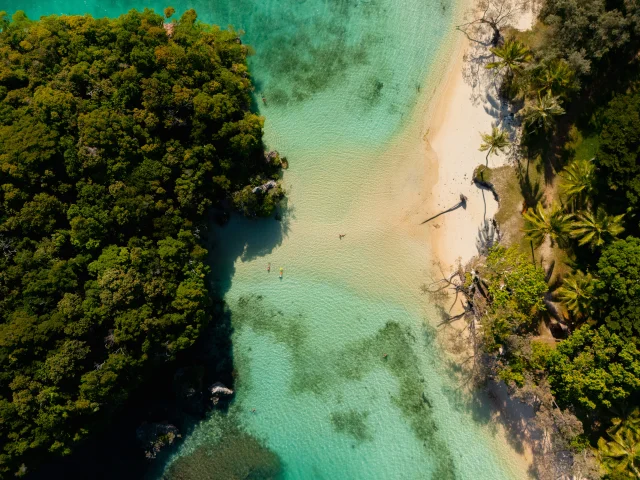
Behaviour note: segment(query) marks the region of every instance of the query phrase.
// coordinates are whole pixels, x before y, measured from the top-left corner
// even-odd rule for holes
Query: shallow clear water
[[[197,427],[176,455],[164,476],[174,479],[229,478],[244,467],[255,472],[250,478],[268,477],[280,467],[283,479],[446,479],[451,478],[488,479],[523,477],[503,442],[493,437],[487,413],[470,407],[451,379],[453,369],[437,344],[435,311],[419,293],[419,285],[428,280],[430,265],[427,234],[412,223],[431,173],[424,168],[424,111],[447,58],[447,44],[452,42],[456,4],[449,0],[182,0],[172,3],[178,12],[195,7],[202,20],[246,30],[244,40],[257,50],[251,64],[261,111],[267,117],[265,142],[289,158],[291,167],[284,176],[290,194],[283,221],[252,222],[235,218],[223,229],[216,230],[214,274],[216,288],[225,295],[233,316],[237,397],[227,417],[217,414]],[[131,8],[152,7],[159,11],[167,4],[132,0],[22,0],[0,0],[0,10],[24,9],[30,17],[53,13],[90,13],[96,16],[115,16]],[[284,279],[277,278],[280,265],[285,268]]]

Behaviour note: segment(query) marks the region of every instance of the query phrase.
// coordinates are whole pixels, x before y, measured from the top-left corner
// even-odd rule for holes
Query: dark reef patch
[[[223,433],[219,440],[213,444],[206,444],[199,447],[190,454],[180,457],[174,461],[163,475],[162,480],[230,480],[241,479],[264,480],[277,478],[282,469],[281,462],[277,454],[264,445],[261,441],[234,426],[233,421],[229,418],[224,422]]]
[[[427,326],[419,343],[409,328],[391,320],[373,336],[354,342],[333,352],[321,354],[308,343],[309,332],[306,327],[309,323],[301,313],[290,316],[268,306],[262,296],[246,296],[241,298],[233,312],[232,320],[235,328],[249,327],[256,332],[271,336],[276,342],[286,346],[291,355],[293,379],[290,386],[292,394],[309,393],[326,396],[343,390],[340,382],[363,380],[375,368],[386,368],[397,380],[399,388],[391,394],[393,403],[407,420],[415,435],[432,456],[435,463],[434,479],[451,480],[456,478],[453,456],[438,432],[432,409],[432,402],[424,388],[424,382],[418,366],[420,360],[413,349],[418,342],[423,349],[425,344],[433,346],[433,329]],[[332,413],[331,420],[336,430],[350,435],[359,440],[366,439],[369,431],[365,422],[367,413],[354,411]]]
[[[292,8],[287,15],[273,15],[256,12],[246,29],[249,34],[246,40],[255,48],[256,54],[251,63],[256,66],[255,71],[267,73],[261,78],[257,78],[261,85],[260,94],[266,97],[268,104],[283,105],[302,102],[321,92],[340,83],[348,77],[350,69],[365,65],[369,62],[371,50],[382,42],[382,24],[385,20],[384,9],[380,0],[330,0],[326,6],[309,15],[309,10]],[[244,8],[255,10],[254,0],[239,0],[237,10]]]
[[[367,45],[375,42],[373,37],[354,44],[349,43],[346,27],[323,19],[312,19],[307,28],[300,29],[294,32],[274,36],[260,52],[255,62],[260,63],[260,69],[269,72],[273,82],[266,83],[265,94],[270,103],[278,105],[302,102],[347,78],[349,68],[366,64],[368,60]]]
[[[337,432],[349,435],[359,442],[369,441],[373,439],[373,435],[367,423],[369,412],[363,412],[355,410],[350,410],[348,411],[341,411],[332,413],[330,417],[333,427]]]

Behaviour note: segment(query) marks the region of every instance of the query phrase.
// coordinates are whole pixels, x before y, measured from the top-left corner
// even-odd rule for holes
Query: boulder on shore
[[[211,399],[214,405],[217,405],[219,401],[221,396],[229,396],[234,394],[233,390],[228,388],[220,382],[217,382],[210,387],[209,386],[209,391],[211,395]]]
[[[255,194],[259,192],[265,193],[270,190],[277,187],[277,182],[273,180],[271,180],[259,186],[253,188],[251,192]]]

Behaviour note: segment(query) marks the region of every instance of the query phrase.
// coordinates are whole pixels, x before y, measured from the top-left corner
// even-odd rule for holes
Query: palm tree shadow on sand
[[[456,210],[460,208],[466,209],[467,201],[467,197],[462,194],[460,194],[460,202],[457,204],[448,209],[441,212],[429,218],[422,222],[421,221],[421,225],[429,222],[439,217],[440,216],[445,214]]]

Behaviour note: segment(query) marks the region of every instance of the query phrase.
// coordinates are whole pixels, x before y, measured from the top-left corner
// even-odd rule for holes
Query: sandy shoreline
[[[451,60],[425,117],[425,170],[429,171],[427,197],[420,208],[422,217],[426,219],[455,206],[459,203],[461,194],[467,198],[465,208],[458,208],[443,214],[427,223],[432,255],[439,268],[434,270],[433,277],[438,277],[441,271],[450,273],[458,262],[464,264],[478,253],[478,239],[485,224],[491,222],[499,207],[491,192],[479,189],[472,181],[475,168],[486,163],[486,153],[478,150],[482,142],[481,133],[489,133],[494,125],[510,129],[511,120],[507,105],[502,105],[498,93],[499,82],[484,66],[489,60],[475,61],[478,56],[488,53],[484,47],[477,49],[460,33],[451,52]],[[500,418],[501,436],[510,437],[505,425],[521,434],[519,451],[513,453],[521,460],[524,471],[528,470],[534,460],[532,446],[527,439],[526,418],[531,415],[529,408],[508,396],[505,384],[491,384],[487,392],[487,400]],[[521,30],[531,29],[535,19],[533,10],[522,11],[515,28]],[[489,167],[498,167],[508,163],[508,156],[501,154],[489,157]]]
[[[484,83],[489,77],[485,72],[474,86],[471,78],[465,78],[466,63],[463,57],[469,48],[469,42],[465,39],[459,42],[455,54],[455,62],[444,81],[445,89],[440,96],[431,121],[427,139],[428,157],[436,157],[438,177],[431,190],[427,204],[430,213],[437,214],[457,204],[461,193],[467,197],[466,208],[460,208],[440,216],[428,223],[434,256],[441,262],[443,269],[448,270],[460,259],[464,262],[477,254],[476,240],[485,220],[491,220],[499,207],[490,192],[484,192],[472,183],[474,169],[486,161],[485,154],[479,151],[481,140],[480,133],[490,132],[496,118],[494,114],[497,96],[494,83],[488,84]],[[503,155],[489,158],[490,167],[502,166],[507,159]]]
[[[460,193],[467,197],[466,208],[460,208],[437,217],[428,224],[434,257],[438,260],[445,271],[456,264],[458,260],[465,262],[478,253],[477,240],[481,229],[486,221],[490,222],[499,207],[490,192],[479,189],[472,182],[474,168],[486,163],[486,153],[480,151],[481,133],[490,133],[493,126],[509,124],[509,113],[506,106],[501,104],[497,90],[499,83],[490,71],[484,68],[485,61],[474,61],[474,48],[461,32],[451,56],[453,60],[443,81],[443,87],[433,106],[428,125],[425,157],[432,172],[437,171],[437,177],[430,189],[424,214],[426,218],[455,206],[460,200]],[[534,17],[532,11],[524,11],[516,27],[523,30],[531,27]],[[504,154],[489,157],[489,166],[493,168],[505,165],[508,159]],[[482,49],[480,54],[487,54],[486,50]]]

